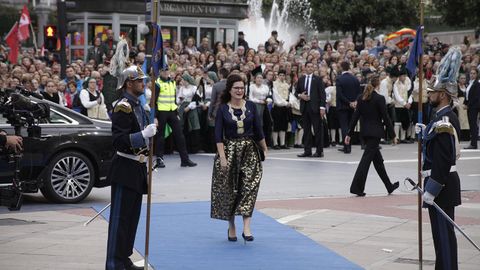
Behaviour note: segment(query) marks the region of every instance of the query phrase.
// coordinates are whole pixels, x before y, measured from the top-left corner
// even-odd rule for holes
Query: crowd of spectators
[[[214,115],[213,110],[216,100],[212,100],[212,89],[230,74],[237,73],[244,77],[247,87],[245,97],[266,108],[261,115],[268,145],[274,149],[302,147],[302,121],[297,98],[293,95],[298,79],[305,73],[305,63],[313,63],[314,74],[322,79],[326,89],[327,114],[323,122],[326,133],[324,146],[342,144],[338,118],[335,114],[336,100],[335,79],[343,72],[350,72],[359,80],[362,90],[372,75],[379,74],[381,83],[379,92],[385,97],[391,119],[395,124],[396,132],[402,143],[412,143],[415,137],[412,127],[417,120],[416,113],[418,105],[418,78],[410,78],[405,67],[408,57],[408,47],[400,49],[393,43],[385,43],[369,38],[363,43],[354,42],[350,37],[332,42],[321,41],[314,37],[299,36],[298,42],[287,48],[275,30],[264,44],[249,44],[245,39],[245,33],[239,32],[238,44],[225,44],[217,41],[211,48],[211,41],[206,37],[201,40],[197,48],[195,38],[189,37],[184,43],[176,41],[165,52],[169,74],[177,83],[177,101],[189,152],[214,151],[211,133]],[[3,47],[0,53],[0,88],[13,88],[20,85],[31,91],[40,93],[46,99],[93,118],[106,120],[120,94],[116,89],[117,80],[109,72],[109,61],[116,47],[113,31],[109,30],[105,41],[95,38],[85,60],[72,60],[66,68],[66,75],[63,79],[60,74],[61,67],[52,53],[42,57],[32,49],[22,49],[18,64],[7,63],[7,50]],[[460,120],[462,132],[461,139],[468,139],[470,130],[464,98],[467,91],[480,91],[472,88],[472,81],[478,80],[480,53],[467,39],[461,46],[463,56],[459,80],[459,100],[453,104]],[[424,86],[432,81],[442,59],[450,45],[442,44],[437,38],[426,39],[423,56]],[[145,43],[141,43],[131,48],[131,62],[142,67],[145,61]],[[148,81],[144,103],[147,110],[153,82]],[[424,122],[428,121],[430,111],[424,91]],[[341,70],[342,62],[348,63],[348,70]]]

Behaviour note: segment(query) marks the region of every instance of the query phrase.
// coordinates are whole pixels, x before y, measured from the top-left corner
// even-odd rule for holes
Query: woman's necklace
[[[241,109],[242,113],[239,117],[235,116],[234,111],[234,110],[231,103],[229,102],[228,101],[229,112],[231,115],[233,120],[236,122],[237,126],[237,134],[243,134],[245,130],[244,129],[244,123],[243,121],[246,117],[246,102],[242,101],[242,105]]]

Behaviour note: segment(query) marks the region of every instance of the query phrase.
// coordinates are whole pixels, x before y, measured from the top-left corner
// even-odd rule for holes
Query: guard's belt
[[[422,176],[425,178],[430,176],[431,174],[431,170],[424,170],[426,171],[422,171]],[[450,172],[456,172],[457,170],[455,165],[453,165],[452,167],[451,165]]]
[[[142,155],[144,154],[137,155],[129,154],[117,151],[116,154],[119,156],[133,160],[134,160],[140,163],[146,163],[148,160],[148,156]]]

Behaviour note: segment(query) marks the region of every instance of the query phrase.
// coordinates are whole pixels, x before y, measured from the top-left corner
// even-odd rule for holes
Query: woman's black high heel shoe
[[[247,241],[249,242],[254,241],[254,239],[253,235],[247,236],[243,233],[242,234],[242,238],[244,239],[244,243],[245,245]]]
[[[236,236],[232,237],[229,236],[229,229],[227,229],[227,235],[228,241],[234,242],[237,241],[237,237]]]

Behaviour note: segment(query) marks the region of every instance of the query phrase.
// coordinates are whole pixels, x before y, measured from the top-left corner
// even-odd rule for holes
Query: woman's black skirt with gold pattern
[[[251,138],[241,138],[224,141],[224,146],[227,163],[227,169],[221,169],[219,154],[215,158],[212,178],[211,197],[211,217],[216,219],[229,220],[235,215],[240,215],[250,217],[253,212],[259,188],[263,170],[256,144]]]

